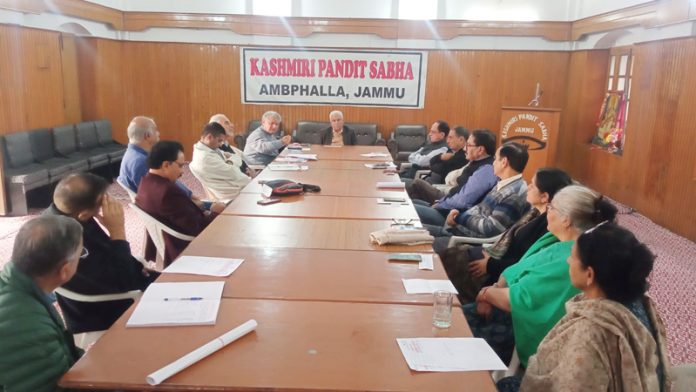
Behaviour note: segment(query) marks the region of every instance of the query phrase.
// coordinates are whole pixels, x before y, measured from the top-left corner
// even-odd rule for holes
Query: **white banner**
[[[427,52],[409,52],[309,49],[242,48],[241,61],[241,94],[243,103],[258,104],[293,104],[375,106],[409,108],[423,108],[424,104],[427,63]]]

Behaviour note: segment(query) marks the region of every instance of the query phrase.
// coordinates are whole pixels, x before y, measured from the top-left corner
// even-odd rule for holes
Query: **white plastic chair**
[[[501,379],[506,377],[510,377],[516,375],[520,368],[520,363],[516,348],[515,348],[512,355],[508,369],[504,370],[497,370],[492,372],[491,376],[496,383]]]
[[[683,364],[672,367],[672,373],[674,377],[674,381],[672,387],[672,392],[682,392],[693,391],[693,387],[696,383],[696,364]]]
[[[131,202],[135,203],[135,201],[136,193],[132,191],[129,187],[122,183],[120,180],[116,179],[116,181],[128,194],[131,200]]]
[[[494,237],[482,238],[467,237],[457,236],[451,236],[448,244],[448,247],[453,247],[461,243],[466,244],[483,245],[483,246],[492,244],[496,242],[502,235],[502,233]]]
[[[134,203],[130,203],[129,207],[136,211],[143,221],[146,229],[156,248],[158,256],[164,261],[165,245],[163,232],[165,232],[173,237],[186,241],[192,241],[195,237],[181,233],[172,229],[159,221],[138,207]]]

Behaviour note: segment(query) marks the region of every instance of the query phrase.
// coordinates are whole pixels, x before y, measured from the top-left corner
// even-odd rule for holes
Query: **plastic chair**
[[[693,387],[696,383],[696,364],[683,364],[676,366],[672,367],[672,372],[674,377],[674,381],[672,387],[672,392],[682,392],[693,391]]]
[[[134,192],[127,186],[120,181],[121,180],[116,179],[116,181],[128,194],[128,195],[133,203],[135,202],[136,194],[136,192]]]
[[[129,207],[136,211],[143,221],[146,229],[156,248],[158,256],[164,261],[165,245],[163,233],[164,232],[176,238],[186,241],[191,241],[196,237],[180,233],[180,232],[172,229],[159,221],[138,207],[134,203],[130,203]]]
[[[485,245],[495,243],[502,235],[502,233],[494,237],[484,238],[467,237],[459,236],[451,236],[448,244],[448,247],[453,247],[460,243],[467,244]]]

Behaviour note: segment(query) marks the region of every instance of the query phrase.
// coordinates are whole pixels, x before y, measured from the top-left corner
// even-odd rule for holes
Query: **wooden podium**
[[[529,160],[522,176],[529,182],[538,168],[554,166],[561,109],[532,107],[512,107],[502,106],[500,133],[498,136],[501,144],[510,141],[518,142],[528,146]]]

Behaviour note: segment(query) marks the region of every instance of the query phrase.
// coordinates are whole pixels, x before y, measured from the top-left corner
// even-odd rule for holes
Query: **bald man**
[[[75,274],[63,287],[77,293],[87,295],[110,294],[136,290],[143,290],[160,274],[146,268],[142,263],[132,256],[129,243],[126,241],[123,206],[107,194],[108,183],[102,178],[91,173],[76,173],[65,178],[58,183],[53,196],[53,204],[42,214],[67,216],[75,219],[81,224],[83,244],[85,251]],[[94,303],[75,301],[57,295],[58,302],[62,310],[69,330],[75,334],[86,332],[107,330],[132,303],[132,300],[124,300]]]

